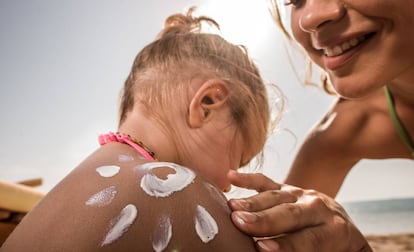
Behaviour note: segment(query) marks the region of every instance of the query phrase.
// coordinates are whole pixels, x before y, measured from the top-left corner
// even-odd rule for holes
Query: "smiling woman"
[[[413,165],[414,107],[413,95],[414,91],[414,51],[412,47],[414,36],[406,34],[414,23],[413,13],[414,3],[404,3],[387,0],[379,1],[332,0],[330,1],[292,1],[288,4],[291,11],[291,27],[293,37],[301,46],[314,63],[324,70],[328,76],[332,87],[338,95],[337,100],[332,107],[308,135],[301,147],[286,180],[287,183],[306,188],[312,188],[325,193],[332,197],[336,196],[348,173],[363,159],[396,159],[407,159],[408,167]],[[276,14],[278,5],[273,0]],[[326,125],[327,120],[330,124]]]

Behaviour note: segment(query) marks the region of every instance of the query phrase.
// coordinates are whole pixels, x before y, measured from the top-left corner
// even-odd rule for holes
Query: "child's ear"
[[[228,97],[228,89],[227,85],[224,81],[217,79],[210,79],[202,84],[196,92],[193,97],[190,103],[189,108],[189,116],[188,121],[191,128],[197,128],[202,126],[205,122],[209,121],[215,112],[224,105]]]

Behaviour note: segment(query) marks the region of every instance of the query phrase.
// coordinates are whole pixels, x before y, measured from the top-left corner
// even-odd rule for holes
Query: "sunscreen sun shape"
[[[173,193],[182,190],[190,184],[192,183],[195,177],[195,173],[189,169],[185,167],[173,163],[165,162],[153,162],[149,163],[146,163],[141,166],[141,168],[149,172],[143,176],[140,184],[142,189],[150,196],[159,197],[168,197]],[[168,174],[166,180],[158,178],[155,174],[151,173],[151,170],[155,168],[159,168],[162,167],[168,167],[174,170],[176,174]]]

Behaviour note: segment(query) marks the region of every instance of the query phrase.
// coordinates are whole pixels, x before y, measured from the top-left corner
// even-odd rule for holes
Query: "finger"
[[[278,252],[280,251],[280,247],[276,240],[274,239],[264,239],[256,242],[256,250],[260,252]]]
[[[361,251],[351,249],[351,244],[355,241],[350,241],[346,239],[347,237],[345,233],[332,233],[332,230],[326,225],[322,225],[320,226],[310,227],[299,231],[294,233],[289,234],[272,239],[275,245],[272,245],[279,248],[275,251],[286,252],[328,252],[335,251],[340,252],[357,251]],[[258,247],[266,249],[270,247],[271,243],[267,243],[264,247],[263,244],[258,244]],[[266,251],[272,251],[271,249]]]
[[[255,212],[262,211],[280,204],[285,203],[292,203],[297,201],[297,197],[288,192],[284,191],[276,190],[269,190],[264,192],[263,192],[247,198],[237,199],[230,199],[229,204],[232,210]]]
[[[261,237],[277,235],[296,231],[305,228],[323,224],[332,217],[332,213],[327,210],[327,208],[320,199],[316,198],[315,202],[309,202],[305,204],[301,203],[286,203],[258,212],[234,211],[231,216],[234,223],[241,230],[253,236]]]
[[[230,170],[227,175],[228,178],[233,185],[244,188],[259,191],[257,192],[262,192],[268,190],[277,190],[281,188],[281,184],[279,184],[262,174],[258,173],[253,174],[249,173],[238,173],[237,171],[231,170]]]
[[[296,232],[276,237],[266,244],[258,244],[258,248],[272,248],[276,247],[279,249],[272,251],[288,252],[286,251],[311,252],[329,252],[333,251],[342,252],[354,251],[363,252],[372,252],[370,245],[362,234],[352,223],[347,220],[335,215],[329,222],[322,225],[306,228]]]
[[[328,237],[328,234],[323,235],[324,229],[323,227],[318,226],[316,227],[310,227],[306,229],[290,234],[273,239],[273,241],[277,244],[279,251],[288,252],[324,252],[324,251],[328,252],[335,251],[339,252],[342,250],[337,247],[331,247],[331,239],[326,240],[324,237]],[[328,250],[324,250],[329,247],[331,248]]]
[[[256,246],[259,252],[265,252],[307,252],[342,251],[344,249],[337,246],[333,247],[332,238],[336,238],[338,234],[327,233],[328,230],[322,226],[317,226],[315,227],[311,227],[292,233],[278,236],[274,238],[258,240]]]

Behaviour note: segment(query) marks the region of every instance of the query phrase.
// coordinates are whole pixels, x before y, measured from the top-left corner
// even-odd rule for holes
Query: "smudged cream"
[[[110,244],[119,238],[126,232],[127,232],[130,226],[135,220],[137,216],[138,211],[136,207],[132,204],[129,204],[123,208],[120,214],[116,218],[112,220],[109,226],[109,230],[107,234],[101,244],[101,246],[104,246]]]
[[[163,251],[168,245],[172,236],[172,227],[170,219],[168,216],[162,216],[160,219],[156,229],[153,236],[153,247],[154,251],[159,252]]]
[[[201,240],[205,243],[207,243],[213,239],[218,232],[218,226],[215,220],[214,219],[205,208],[199,205],[198,204],[196,208],[195,219],[195,226],[196,232]]]
[[[85,203],[85,205],[92,206],[96,206],[100,207],[105,206],[111,203],[114,198],[115,198],[117,191],[115,186],[111,186],[107,188],[106,188],[91,196]]]
[[[181,190],[188,186],[191,182],[192,183],[195,177],[195,173],[189,169],[185,167],[173,163],[165,162],[152,162],[141,165],[141,168],[149,172],[143,176],[140,183],[141,187],[148,195],[156,197],[165,197],[169,196],[173,193]],[[155,174],[151,173],[151,170],[155,168],[159,168],[162,167],[168,167],[174,170],[176,174],[168,174],[166,180],[158,178]]]
[[[96,168],[96,170],[99,174],[100,176],[105,177],[112,177],[116,175],[119,172],[120,168],[119,166],[113,165],[109,165],[107,166],[103,166]]]
[[[211,184],[207,182],[203,182],[204,185],[209,192],[211,196],[214,200],[221,205],[224,210],[228,213],[231,213],[231,211],[227,203],[227,199],[225,196],[218,188]]]
[[[132,156],[128,155],[127,155],[122,154],[118,156],[118,161],[121,162],[130,162],[134,160],[134,158]]]

